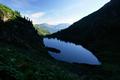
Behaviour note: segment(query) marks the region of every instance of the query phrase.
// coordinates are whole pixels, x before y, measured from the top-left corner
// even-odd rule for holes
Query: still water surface
[[[54,58],[58,60],[63,61],[70,63],[75,63],[82,64],[80,63],[87,64],[96,65],[100,65],[101,63],[97,58],[95,55],[92,55],[94,54],[80,45],[77,45],[73,43],[66,42],[59,40],[56,38],[52,39],[54,38],[48,39],[50,38],[44,38],[44,43],[46,47],[53,48],[61,51],[59,52],[61,53],[57,53],[52,51],[48,51],[49,54]]]

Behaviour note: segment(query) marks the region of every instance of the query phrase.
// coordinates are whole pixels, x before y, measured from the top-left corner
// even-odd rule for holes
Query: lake
[[[95,65],[100,65],[101,63],[97,58],[95,55],[92,55],[94,54],[80,45],[77,45],[73,43],[63,41],[59,40],[56,38],[49,38],[51,39],[47,38],[44,38],[43,42],[44,41],[45,48],[46,47],[50,48],[48,49],[48,53],[54,58],[58,60],[70,63],[86,64]]]

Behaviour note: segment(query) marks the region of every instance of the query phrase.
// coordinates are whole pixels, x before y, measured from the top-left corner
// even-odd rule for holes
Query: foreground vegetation
[[[52,59],[47,53],[48,52],[42,52],[30,51],[23,49],[19,48],[9,45],[1,44],[0,49],[0,79],[4,80],[8,80],[12,79],[15,80],[42,80],[40,79],[45,80],[71,80],[78,79],[78,75],[76,75],[67,70],[63,67],[61,66],[63,65],[58,62]]]
[[[50,57],[46,51],[46,50],[41,49],[43,50],[41,52],[37,51],[33,51],[27,50],[19,47],[13,46],[15,45],[10,45],[4,43],[0,44],[0,79],[3,80],[42,80],[40,79],[45,80],[107,80],[105,79],[114,80],[118,80],[120,79],[119,75],[120,71],[120,67],[119,69],[120,64],[110,63],[105,63],[100,66],[94,66],[86,65],[70,64],[62,62],[57,61]]]

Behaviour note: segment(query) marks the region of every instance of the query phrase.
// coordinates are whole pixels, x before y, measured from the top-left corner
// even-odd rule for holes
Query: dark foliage
[[[10,73],[10,72],[5,70],[1,70],[0,73],[0,80],[16,80],[16,79],[13,75],[12,77],[12,73]]]
[[[40,45],[42,44],[42,38],[40,38],[40,37],[37,33],[37,32],[34,28],[32,24],[33,23],[23,18],[19,17],[15,18],[15,19],[5,22],[4,23],[1,19],[0,24],[0,42],[6,42],[4,43],[14,44],[18,46],[24,46],[28,48],[40,48],[44,45]]]

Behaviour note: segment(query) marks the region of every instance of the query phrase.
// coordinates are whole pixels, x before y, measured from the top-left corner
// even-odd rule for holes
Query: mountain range
[[[35,28],[36,26],[39,30],[39,27],[41,30],[41,28],[47,31],[52,34],[53,33],[54,33],[61,30],[69,27],[70,25],[71,24],[63,23],[55,25],[51,25],[46,23],[41,23],[43,24],[35,24]]]

